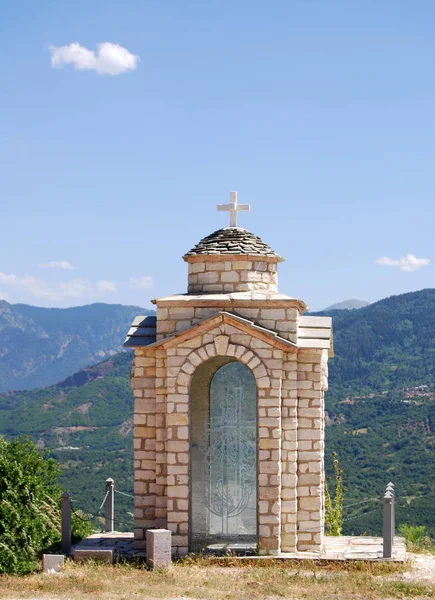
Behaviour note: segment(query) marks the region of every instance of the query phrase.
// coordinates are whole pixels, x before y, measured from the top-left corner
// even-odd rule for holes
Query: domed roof
[[[276,254],[272,248],[265,243],[258,237],[245,229],[237,227],[228,227],[216,231],[204,238],[193,248],[182,257],[186,260],[190,257],[204,255],[243,255],[271,257],[276,259],[280,262],[284,259]]]

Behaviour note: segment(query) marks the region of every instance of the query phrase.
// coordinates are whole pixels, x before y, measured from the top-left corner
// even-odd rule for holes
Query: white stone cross
[[[250,211],[250,204],[237,204],[237,191],[230,191],[230,204],[223,204],[217,205],[217,211],[230,211],[230,227],[237,227],[237,213],[240,211]]]

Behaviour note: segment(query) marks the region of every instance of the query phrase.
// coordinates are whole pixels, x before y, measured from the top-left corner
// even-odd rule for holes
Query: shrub
[[[407,544],[407,546],[410,550],[423,549],[428,549],[432,546],[432,542],[427,534],[425,526],[417,526],[405,524],[401,524],[399,528],[399,534],[404,537]]]
[[[49,458],[46,452],[41,452],[26,436],[9,441],[0,437],[0,573],[24,573],[34,569],[37,565],[36,558],[39,552],[59,541],[61,520],[60,506],[62,491],[56,480],[60,473],[60,469],[53,459]],[[75,517],[72,524],[74,532],[77,527]],[[83,527],[79,534],[84,533]]]
[[[334,536],[338,536],[342,535],[343,525],[343,496],[342,473],[342,469],[340,469],[338,460],[335,452],[332,453],[333,461],[333,467],[335,483],[334,488],[334,497],[332,498],[329,490],[328,481],[325,482],[325,515],[326,535]]]

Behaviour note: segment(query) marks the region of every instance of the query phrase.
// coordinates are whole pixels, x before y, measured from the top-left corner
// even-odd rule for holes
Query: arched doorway
[[[193,551],[215,550],[220,551],[228,549],[245,550],[254,548],[257,542],[257,389],[255,379],[250,369],[240,362],[226,357],[216,357],[200,365],[193,375],[191,387],[191,453],[190,546]]]

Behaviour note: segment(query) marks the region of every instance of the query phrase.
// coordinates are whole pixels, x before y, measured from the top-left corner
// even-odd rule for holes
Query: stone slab
[[[110,532],[106,533],[96,533],[81,541],[71,549],[73,552],[78,549],[106,549],[113,550],[114,556],[114,561],[118,558],[128,558],[137,556],[139,554],[134,548],[134,534],[127,532]]]
[[[171,561],[171,531],[164,529],[150,529],[146,531],[146,546],[147,564],[152,568],[169,568]]]
[[[220,301],[255,301],[266,302],[265,307],[269,307],[269,302],[283,302],[295,304],[300,303],[305,306],[304,302],[298,299],[284,294],[258,291],[248,291],[244,292],[236,292],[204,294],[178,294],[159,298],[152,300],[152,303],[175,303],[183,307],[183,302],[192,303],[203,301],[209,303],[214,303]]]
[[[331,343],[329,339],[320,339],[302,338],[298,338],[298,346],[301,348],[313,348],[328,349],[331,347]]]
[[[73,554],[73,558],[75,562],[89,561],[102,562],[112,564],[113,562],[113,549],[89,548],[85,549],[75,549]]]
[[[241,556],[235,557],[239,560],[301,560],[322,561],[329,562],[355,560],[369,562],[376,562],[380,561],[401,563],[406,562],[407,558],[405,539],[395,536],[392,555],[392,558],[383,558],[383,553],[382,538],[363,536],[358,537],[354,536],[325,536],[324,546],[322,551],[312,551],[282,552],[276,555],[270,556]],[[222,554],[225,550],[232,551],[236,554],[237,550],[236,545],[217,545],[209,548]],[[227,560],[223,556],[220,560]]]
[[[326,328],[332,328],[332,318],[330,317],[310,316],[301,316],[299,322],[299,326],[307,328],[319,328],[317,327]]]
[[[407,557],[406,554],[406,546],[404,538],[395,536],[393,546],[392,557],[388,559],[383,558],[383,541],[381,537],[361,536],[325,536],[323,550],[319,552],[314,552],[306,551],[291,553],[280,553],[277,558],[284,559],[294,559],[334,561],[344,561],[348,560],[371,561],[405,562]]]
[[[405,539],[395,536],[392,557],[388,559],[383,558],[383,553],[382,538],[363,536],[359,537],[355,536],[325,536],[324,546],[322,551],[281,552],[273,556],[240,556],[236,558],[244,560],[268,559],[281,560],[296,560],[335,561],[357,560],[370,562],[375,561],[400,562],[405,562],[407,558]],[[242,545],[236,544],[215,544],[207,547],[208,551],[220,554],[224,554],[229,551],[235,554],[240,551]],[[247,554],[253,553],[255,549],[256,545],[246,545],[242,548],[247,551]]]
[[[43,572],[48,574],[59,573],[63,569],[65,556],[64,555],[48,554],[43,554]]]

